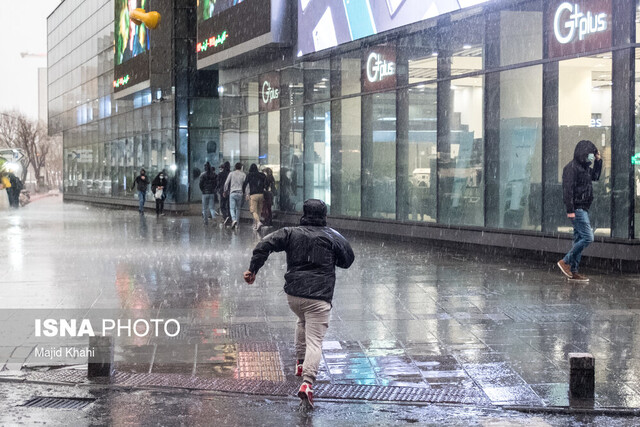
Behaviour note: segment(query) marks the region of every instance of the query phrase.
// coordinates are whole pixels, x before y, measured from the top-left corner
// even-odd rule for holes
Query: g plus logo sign
[[[395,63],[391,61],[383,60],[381,53],[371,52],[367,60],[367,64],[366,68],[367,78],[371,83],[382,81],[385,77],[390,76],[395,74]]]
[[[580,9],[579,5],[568,2],[562,2],[559,6],[555,13],[554,20],[554,34],[559,43],[566,44],[574,41],[577,33],[578,40],[583,41],[588,35],[606,31],[607,29],[607,13],[601,13],[595,14],[590,11],[583,13]]]
[[[271,101],[279,98],[279,89],[273,89],[268,81],[264,81],[263,85],[262,86],[262,99],[264,104],[267,104],[271,102]]]

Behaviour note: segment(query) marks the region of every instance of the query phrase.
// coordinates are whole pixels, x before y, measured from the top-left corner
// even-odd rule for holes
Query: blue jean
[[[205,224],[208,222],[208,214],[207,210],[209,210],[211,214],[211,219],[215,219],[214,201],[215,199],[214,194],[202,194],[202,211]]]
[[[594,239],[594,234],[589,219],[588,212],[582,209],[575,209],[575,217],[572,221],[574,232],[574,242],[571,250],[567,253],[563,259],[565,263],[571,266],[571,271],[577,274],[583,250],[584,251]]]
[[[146,201],[146,191],[138,191],[139,207],[139,212],[144,212],[144,205]]]
[[[230,194],[230,210],[232,221],[238,221],[239,217],[240,209],[242,204],[243,192],[235,192]]]

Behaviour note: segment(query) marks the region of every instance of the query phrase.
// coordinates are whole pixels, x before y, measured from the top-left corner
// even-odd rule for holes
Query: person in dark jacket
[[[286,251],[287,266],[284,289],[287,296],[289,306],[298,318],[295,335],[296,361],[296,376],[302,376],[304,381],[299,390],[298,396],[305,402],[313,406],[312,384],[315,380],[321,356],[322,341],[327,330],[335,284],[335,267],[348,268],[352,265],[355,257],[349,242],[338,232],[326,226],[327,207],[321,200],[309,199],[304,202],[300,226],[283,228],[264,237],[254,249],[249,268],[244,274],[245,281],[250,284],[254,283],[257,274],[272,252]]]
[[[225,225],[230,221],[231,217],[230,213],[229,200],[229,195],[224,193],[224,185],[228,176],[230,172],[230,164],[227,160],[220,168],[220,172],[218,176],[218,192],[220,200],[220,211]]]
[[[271,168],[265,168],[264,171],[266,178],[265,183],[264,200],[264,204],[262,210],[262,216],[264,220],[264,225],[271,226],[272,224],[272,207],[274,198],[275,188],[275,179]]]
[[[19,201],[20,197],[20,193],[23,188],[22,182],[13,172],[9,172],[8,176],[9,180],[11,186],[7,188],[7,193],[9,201],[10,207],[15,208],[20,208],[20,203]]]
[[[133,184],[132,189],[136,188],[138,192],[139,207],[139,211],[140,215],[144,215],[144,205],[146,201],[146,195],[149,184],[149,180],[146,175],[146,172],[144,168],[142,168],[139,175],[135,178]]]
[[[247,195],[247,199],[250,203],[250,212],[252,213],[254,220],[253,229],[258,230],[261,228],[262,224],[260,220],[260,216],[264,202],[264,195],[266,176],[265,174],[259,171],[257,166],[254,162],[250,167],[250,168],[243,185],[243,193]],[[249,193],[247,194],[246,187],[249,186]]]
[[[164,202],[166,198],[166,190],[168,181],[167,180],[165,171],[163,170],[155,177],[151,184],[151,189],[155,199],[156,205],[156,216],[164,215],[163,211],[164,207]],[[160,190],[161,194],[158,198],[158,190]]]
[[[562,176],[563,192],[563,199],[566,209],[567,217],[571,220],[574,231],[574,242],[570,251],[557,263],[563,274],[571,280],[585,282],[590,281],[587,277],[578,273],[582,253],[594,239],[594,234],[590,222],[588,213],[593,199],[592,181],[596,181],[600,178],[603,162],[597,147],[590,141],[581,139],[575,147],[573,160],[564,167]]]
[[[217,177],[215,173],[215,167],[212,167],[209,162],[206,162],[204,166],[204,171],[200,177],[199,187],[202,193],[202,211],[205,225],[208,225],[208,211],[210,211],[212,220],[215,220],[215,215],[216,217],[214,202],[215,204],[215,194],[217,190]]]

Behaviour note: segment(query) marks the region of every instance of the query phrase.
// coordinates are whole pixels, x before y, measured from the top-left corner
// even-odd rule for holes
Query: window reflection
[[[469,77],[441,83],[449,86],[449,114],[448,132],[442,136],[438,149],[439,205],[439,222],[447,224],[482,226],[484,221],[483,156],[483,77]]]
[[[607,236],[611,235],[611,189],[610,185],[611,163],[611,115],[612,85],[611,53],[563,61],[559,62],[559,91],[558,98],[559,118],[558,185],[562,184],[562,171],[565,165],[572,160],[576,144],[583,139],[592,141],[600,151],[604,162],[600,180],[593,182],[594,199],[589,213],[592,226],[596,235]],[[562,221],[557,228],[559,232],[573,232],[572,224]],[[559,200],[560,208],[559,212],[563,212],[561,188],[553,196]]]
[[[369,95],[363,96],[362,115],[363,124],[362,153],[362,213],[365,217],[389,219],[396,219],[396,91]]]

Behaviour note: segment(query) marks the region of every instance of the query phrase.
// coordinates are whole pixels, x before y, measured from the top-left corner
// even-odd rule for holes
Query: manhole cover
[[[86,407],[97,399],[91,398],[47,397],[35,397],[19,406],[28,407],[43,408],[60,409],[79,410]]]

